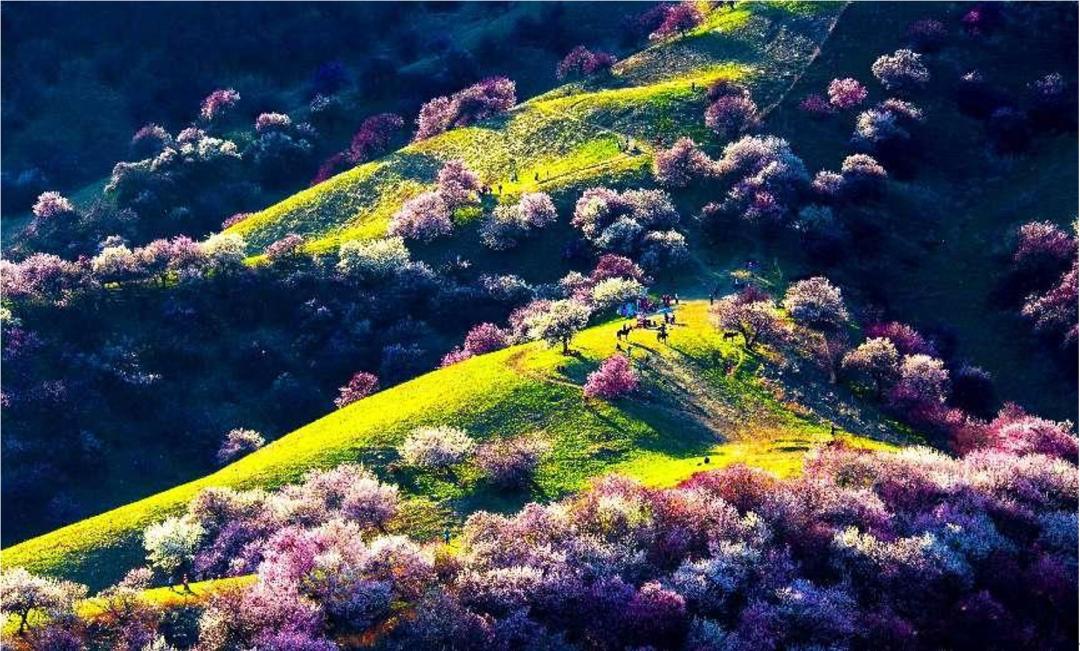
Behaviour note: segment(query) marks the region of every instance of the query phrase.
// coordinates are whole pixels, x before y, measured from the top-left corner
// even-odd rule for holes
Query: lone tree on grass
[[[151,566],[162,571],[173,581],[179,576],[186,591],[191,593],[187,572],[191,565],[204,533],[202,525],[186,517],[170,517],[162,522],[148,527],[144,533],[144,547],[147,552],[147,559]]]
[[[52,619],[69,614],[73,611],[75,603],[86,596],[86,587],[72,582],[37,576],[20,567],[5,570],[0,576],[0,613],[7,615],[16,615],[19,619],[18,635],[23,636],[30,613],[39,612]]]
[[[762,297],[756,292],[744,292],[720,298],[710,310],[716,326],[724,330],[734,330],[742,335],[747,349],[751,350],[760,339],[771,340],[779,336],[783,330],[783,323],[777,313],[771,300]]]
[[[856,377],[860,381],[864,381],[873,387],[876,396],[880,399],[884,394],[885,390],[891,387],[899,378],[900,354],[892,341],[884,337],[869,338],[844,356],[841,364],[843,369]]]
[[[569,353],[569,343],[573,336],[587,325],[590,315],[590,308],[579,301],[568,299],[553,302],[544,310],[532,316],[528,322],[528,333],[531,338],[544,340],[551,345],[562,344],[562,351],[564,355]]]

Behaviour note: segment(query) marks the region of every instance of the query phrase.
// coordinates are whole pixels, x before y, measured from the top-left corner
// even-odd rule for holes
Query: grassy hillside
[[[404,201],[430,186],[442,161],[460,157],[506,199],[536,189],[556,193],[600,183],[612,183],[645,176],[654,144],[668,143],[685,134],[704,142],[711,140],[701,118],[706,105],[705,90],[711,82],[722,79],[736,80],[749,88],[760,107],[776,104],[815,54],[845,5],[840,3],[745,3],[711,10],[702,26],[676,39],[660,42],[619,62],[609,79],[567,85],[520,104],[510,113],[467,128],[457,129],[409,146],[382,159],[358,167],[270,207],[229,229],[246,237],[256,251],[291,231],[307,236],[313,251],[333,247],[343,240],[383,235],[389,218]],[[625,146],[632,138],[636,149]],[[510,180],[516,171],[519,182]]]
[[[612,404],[584,398],[580,388],[587,374],[614,350],[616,322],[594,327],[576,337],[570,357],[537,343],[516,346],[434,372],[352,404],[290,434],[214,474],[5,549],[2,562],[104,586],[141,560],[139,533],[148,524],[179,510],[201,489],[210,486],[271,487],[298,480],[308,470],[359,460],[412,496],[398,527],[422,538],[437,535],[475,509],[510,510],[529,500],[550,500],[580,487],[591,477],[615,470],[658,485],[672,484],[703,468],[704,455],[717,463],[744,462],[782,474],[797,472],[805,450],[830,440],[830,423],[835,423],[841,435],[868,446],[903,438],[888,422],[848,400],[841,391],[783,365],[775,355],[757,356],[721,339],[708,322],[705,302],[684,304],[668,345],[658,345],[648,331],[635,333],[634,362],[644,379],[641,397]],[[393,471],[394,449],[413,427],[423,424],[456,424],[481,439],[529,433],[552,444],[530,492],[506,494],[491,491],[474,476],[444,478]]]

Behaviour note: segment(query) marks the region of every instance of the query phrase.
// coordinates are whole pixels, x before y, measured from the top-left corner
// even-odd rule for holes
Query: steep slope
[[[969,6],[946,3],[853,3],[838,22],[825,47],[765,124],[763,130],[787,138],[811,170],[836,169],[851,151],[856,110],[817,120],[798,108],[806,94],[823,93],[831,79],[851,76],[862,81],[872,92],[866,106],[890,96],[869,72],[876,57],[906,45],[905,33],[911,23],[922,18],[938,19],[950,30],[942,51],[925,56],[932,75],[927,87],[904,96],[924,110],[926,119],[915,134],[914,169],[906,174],[892,173],[886,198],[873,208],[872,222],[880,227],[878,238],[862,243],[863,253],[842,262],[829,276],[851,288],[859,287],[922,328],[955,340],[957,355],[990,370],[1003,395],[1047,416],[1075,419],[1077,402],[1076,365],[1061,364],[1060,353],[1035,340],[1028,325],[1013,312],[993,303],[993,294],[1005,268],[1009,239],[1021,223],[1050,218],[1067,228],[1076,217],[1078,156],[1075,132],[1039,136],[1024,153],[1002,155],[992,151],[984,124],[960,112],[955,99],[958,77],[972,70],[981,71],[992,84],[1007,91],[1011,100],[1019,101],[1029,83],[1050,72],[1062,72],[1071,88],[1076,84],[1075,47],[1062,47],[1067,38],[1075,38],[1075,23],[1055,25],[1058,35],[1037,35],[1017,17],[992,35],[971,36],[961,33],[960,18]],[[1027,20],[1051,21],[1054,15],[1064,20],[1066,14],[1049,5],[1029,5]]]
[[[312,250],[331,248],[343,240],[384,235],[388,219],[404,201],[429,187],[442,161],[460,157],[494,189],[502,188],[500,200],[535,189],[557,193],[601,182],[608,183],[645,176],[652,147],[688,134],[705,143],[712,139],[701,121],[707,85],[721,79],[736,80],[750,90],[760,107],[775,105],[815,54],[844,7],[843,3],[777,3],[748,3],[711,9],[702,25],[684,35],[658,43],[618,63],[610,77],[587,84],[570,84],[523,103],[506,115],[417,142],[389,156],[355,168],[259,212],[228,230],[245,236],[256,252],[289,232],[305,235]]]
[[[527,500],[550,500],[580,487],[591,477],[611,471],[623,472],[656,484],[671,484],[702,468],[702,457],[709,454],[718,463],[745,462],[783,474],[797,472],[805,450],[830,440],[831,422],[837,426],[839,435],[869,445],[906,438],[875,412],[866,410],[841,391],[771,353],[751,354],[721,338],[708,322],[705,302],[684,303],[668,344],[660,346],[650,332],[634,333],[634,363],[644,379],[640,397],[610,403],[584,398],[580,388],[588,372],[613,351],[617,323],[596,326],[578,335],[573,342],[573,355],[565,356],[536,342],[477,357],[434,372],[352,404],[286,436],[214,474],[3,550],[3,563],[104,586],[142,559],[139,537],[143,527],[181,509],[200,489],[211,486],[272,487],[298,480],[307,470],[360,461],[400,486],[411,498],[400,527],[421,538],[436,535],[476,509],[512,510]],[[507,494],[491,491],[476,477],[439,478],[396,470],[394,450],[412,428],[422,424],[455,424],[480,439],[529,433],[543,438],[552,446],[529,493]]]

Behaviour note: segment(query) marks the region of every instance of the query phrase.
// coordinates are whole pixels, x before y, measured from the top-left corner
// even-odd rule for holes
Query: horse
[[[738,336],[738,333],[734,332],[725,332],[723,335],[723,340],[726,341],[734,339]]]

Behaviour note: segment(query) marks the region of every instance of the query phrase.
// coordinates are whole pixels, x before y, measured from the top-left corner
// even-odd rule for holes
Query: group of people
[[[616,349],[622,351],[622,341],[629,342],[631,333],[635,329],[655,330],[657,342],[666,343],[669,337],[669,326],[676,325],[677,321],[675,312],[672,306],[679,304],[679,298],[677,294],[663,294],[660,299],[664,307],[659,309],[656,315],[650,315],[658,306],[646,297],[639,298],[636,303],[629,303],[619,308],[619,314],[634,321],[624,323],[616,332]],[[630,356],[631,346],[624,349]]]
[[[496,194],[501,195],[503,192],[503,184],[499,183],[493,189],[491,185],[486,185],[481,188],[481,194],[486,195]],[[511,173],[510,182],[516,184],[519,180],[519,176],[516,170]],[[534,182],[540,183],[541,179],[541,175],[539,171],[534,173]]]

